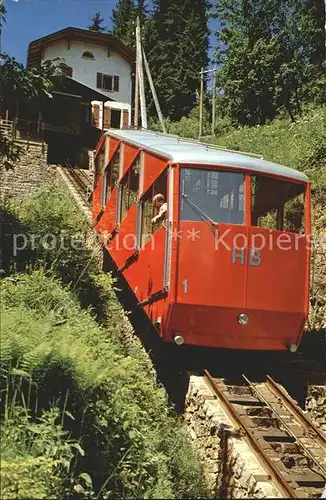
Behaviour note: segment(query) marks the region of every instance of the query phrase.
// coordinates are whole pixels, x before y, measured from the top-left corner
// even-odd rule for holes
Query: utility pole
[[[214,125],[214,130],[215,128],[215,104],[216,82],[216,69],[205,70],[202,66],[200,73],[200,100],[199,121],[199,139],[202,137],[203,133],[203,113],[204,91],[204,74],[207,73],[214,72],[214,82],[213,86],[214,86],[213,92],[214,108],[214,122],[213,119],[213,112],[212,115],[212,131],[213,129],[213,123]]]
[[[2,37],[2,25],[4,20],[4,15],[6,11],[3,1],[4,0],[0,0],[0,53],[1,55]]]
[[[144,49],[143,50],[143,56],[144,64],[147,76],[152,94],[156,109],[162,129],[163,133],[167,134],[166,128],[165,126],[163,117],[160,106],[157,96],[155,88],[148,63]]]
[[[139,86],[138,67],[138,61],[136,60],[135,80],[135,95],[134,100],[135,98],[134,105],[134,128],[138,129],[139,117]]]
[[[214,70],[213,81],[213,86],[212,105],[212,136],[216,135],[215,134],[215,128],[216,110],[216,70]]]
[[[136,54],[137,62],[136,64],[138,72],[139,86],[140,95],[141,115],[141,122],[142,128],[147,129],[147,118],[146,103],[145,94],[144,81],[143,66],[142,55],[141,42],[140,21],[139,16],[137,17],[136,34]]]
[[[201,81],[200,86],[200,101],[199,120],[199,139],[202,137],[203,133],[203,108],[204,88],[204,69],[202,66],[200,74]]]

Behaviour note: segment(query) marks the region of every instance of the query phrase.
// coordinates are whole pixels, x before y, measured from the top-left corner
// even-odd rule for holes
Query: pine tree
[[[112,14],[111,18],[113,25],[112,34],[124,43],[130,47],[134,49],[135,43],[135,22],[137,14],[136,13],[136,8],[133,0],[118,0],[116,8],[112,10]]]
[[[207,66],[208,60],[208,31],[207,18],[208,4],[206,0],[198,0],[194,2],[190,0],[155,0],[155,13],[149,24],[147,44],[149,61],[162,109],[164,115],[176,120],[189,113],[196,103],[196,96],[200,83],[200,69]]]
[[[96,11],[92,19],[92,24],[87,28],[91,31],[98,32],[103,32],[106,30],[106,26],[102,26],[102,24],[104,21],[105,20],[101,17],[101,13],[98,11],[97,13]]]

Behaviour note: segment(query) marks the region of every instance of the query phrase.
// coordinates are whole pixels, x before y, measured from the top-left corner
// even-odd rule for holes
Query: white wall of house
[[[63,40],[59,40],[45,47],[43,55],[43,60],[53,59],[57,57],[62,58],[65,63],[73,69],[72,77],[84,84],[97,90],[97,73],[101,73],[105,75],[119,76],[119,91],[107,91],[103,89],[98,89],[101,92],[116,101],[131,104],[132,81],[130,64],[118,54],[104,46],[88,42],[84,42],[77,40],[70,40],[70,42]],[[93,53],[94,59],[83,58],[82,56],[85,51]]]

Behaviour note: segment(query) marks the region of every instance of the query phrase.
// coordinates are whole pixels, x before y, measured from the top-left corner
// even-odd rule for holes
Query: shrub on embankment
[[[20,264],[20,272],[10,272],[9,261],[2,284],[0,387],[1,391],[1,466],[2,470],[1,495],[5,498],[63,498],[67,497],[86,498],[178,498],[203,496],[205,492],[201,468],[183,428],[169,408],[165,391],[156,384],[151,366],[140,348],[127,349],[121,338],[121,328],[124,318],[121,308],[112,300],[112,278],[100,276],[93,253],[85,247],[70,255],[71,249],[45,247],[41,237],[33,250],[28,247]],[[63,193],[54,188],[41,191],[38,195],[11,208],[11,215],[5,220],[14,221],[16,230],[20,223],[29,234],[48,234],[52,231],[59,236],[62,228],[69,239],[84,228],[72,201]],[[102,297],[106,323],[105,328],[99,324],[94,302],[97,296]],[[84,292],[96,290],[80,307],[80,285]],[[23,261],[29,265],[28,272],[23,272]],[[7,224],[6,235],[9,243],[10,229]],[[11,262],[12,270],[18,260]],[[52,209],[56,222],[51,216]]]

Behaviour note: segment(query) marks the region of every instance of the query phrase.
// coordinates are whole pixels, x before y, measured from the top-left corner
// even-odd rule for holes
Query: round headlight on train
[[[184,343],[184,339],[180,333],[176,333],[174,336],[174,341],[176,345],[182,345]]]
[[[295,353],[298,349],[298,345],[292,342],[289,342],[287,346],[289,351],[292,353]]]
[[[238,316],[238,323],[241,325],[247,325],[247,324],[249,320],[248,316],[246,315],[248,314],[242,313]]]

